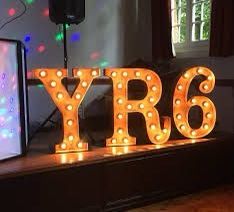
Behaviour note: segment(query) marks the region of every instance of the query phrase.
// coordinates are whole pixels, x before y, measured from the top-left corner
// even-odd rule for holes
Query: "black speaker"
[[[49,14],[51,21],[56,23],[57,24],[65,24],[63,23],[72,24],[78,24],[85,20],[85,0],[49,0]]]

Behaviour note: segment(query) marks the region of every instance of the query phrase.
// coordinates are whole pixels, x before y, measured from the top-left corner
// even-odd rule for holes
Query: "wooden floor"
[[[52,146],[53,141],[59,139],[58,131],[50,131],[52,132],[40,133],[33,141],[30,150],[25,157],[14,159],[0,163],[0,180],[5,179],[11,177],[21,176],[29,174],[42,172],[50,170],[56,170],[60,169],[69,168],[73,166],[81,166],[99,162],[102,162],[119,158],[127,157],[130,155],[135,155],[144,154],[144,152],[150,152],[154,151],[158,152],[164,149],[175,149],[185,145],[186,146],[193,146],[205,142],[211,142],[216,140],[212,138],[210,139],[191,139],[169,140],[166,144],[160,145],[148,144],[150,145],[140,145],[125,147],[92,147],[92,151],[78,153],[58,154],[51,154],[49,146]]]
[[[233,212],[234,210],[234,185],[227,185],[216,188],[208,190],[198,193],[169,200],[144,207],[136,209],[130,210],[127,212],[156,212],[160,211],[167,212]]]

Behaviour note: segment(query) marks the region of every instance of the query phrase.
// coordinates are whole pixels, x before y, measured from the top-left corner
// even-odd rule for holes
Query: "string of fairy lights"
[[[47,47],[46,42],[51,42],[51,40],[49,40],[43,43],[39,43],[35,46],[32,46],[33,40],[34,40],[32,32],[27,32],[21,40],[22,40],[26,47],[27,58],[28,56],[29,58],[32,52],[39,54],[43,54],[47,51]],[[92,61],[94,65],[93,67],[97,67],[104,68],[108,66],[109,62],[105,59],[102,56],[100,51],[96,50],[97,51],[91,51],[91,52],[87,57],[88,59]],[[69,33],[68,42],[69,42],[73,44],[77,43],[82,42],[82,36],[81,32],[77,31],[72,31],[75,30],[71,26],[67,24],[66,28]],[[62,43],[64,38],[63,37],[63,32],[62,27],[57,31],[55,32],[53,41],[57,43]],[[18,10],[16,6],[7,8],[9,17],[14,18],[19,13],[19,9]],[[49,9],[50,8],[46,7],[39,11],[38,10],[39,15],[45,17],[44,21],[49,21]],[[29,10],[37,0],[24,0],[24,2],[27,6],[28,11]],[[28,74],[28,78],[32,78],[32,72],[28,70],[27,76]],[[38,85],[39,89],[45,87],[42,85]]]

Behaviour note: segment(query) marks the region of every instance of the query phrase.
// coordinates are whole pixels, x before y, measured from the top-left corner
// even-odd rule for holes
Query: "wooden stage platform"
[[[35,145],[27,156],[3,162],[0,163],[0,190],[1,208],[7,208],[3,211],[31,211],[29,212],[66,211],[74,212],[81,211],[123,211],[126,209],[146,204],[178,195],[185,194],[219,184],[233,181],[234,177],[234,143],[232,136],[211,139],[185,140],[170,141],[167,145],[144,145],[128,147],[96,148],[89,152],[68,154],[48,154],[47,146],[40,146]]]

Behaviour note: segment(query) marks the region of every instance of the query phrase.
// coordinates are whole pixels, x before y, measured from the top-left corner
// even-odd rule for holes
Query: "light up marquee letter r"
[[[216,119],[216,110],[214,105],[212,101],[208,98],[204,96],[194,96],[187,100],[190,85],[193,79],[197,76],[204,76],[204,81],[199,85],[199,89],[201,92],[206,94],[211,92],[214,88],[215,84],[215,77],[211,70],[207,68],[203,67],[195,67],[190,69],[183,73],[178,82],[175,89],[173,103],[173,113],[175,124],[180,133],[184,136],[188,138],[199,138],[203,137],[207,135],[211,132],[215,125]],[[192,129],[189,124],[188,119],[190,107],[199,106],[202,110],[203,114],[203,118],[202,123],[200,128],[196,129]]]
[[[71,98],[67,90],[62,83],[62,79],[68,76],[67,69],[40,69],[34,70],[34,75],[42,81],[47,91],[50,95],[52,99],[62,114],[63,118],[64,134],[63,142],[55,146],[55,152],[58,153],[75,152],[88,150],[88,144],[80,139],[79,131],[78,114],[78,109],[93,80],[94,79],[100,76],[100,69],[79,69],[73,69],[73,78],[79,78],[80,82]]]
[[[154,106],[157,104],[161,97],[162,92],[162,88],[161,81],[157,74],[151,70],[145,69],[105,69],[105,75],[111,78],[113,82],[113,95],[114,127],[114,131],[113,136],[106,141],[106,146],[115,146],[136,145],[136,138],[129,136],[128,131],[128,113],[138,112],[143,114],[146,122],[147,132],[150,141],[155,144],[161,144],[166,142],[169,138],[171,130],[171,120],[168,116],[163,118],[163,129],[161,129],[159,115],[157,110]],[[128,82],[135,79],[144,81],[146,83],[148,90],[147,94],[145,98],[141,100],[128,100]]]

